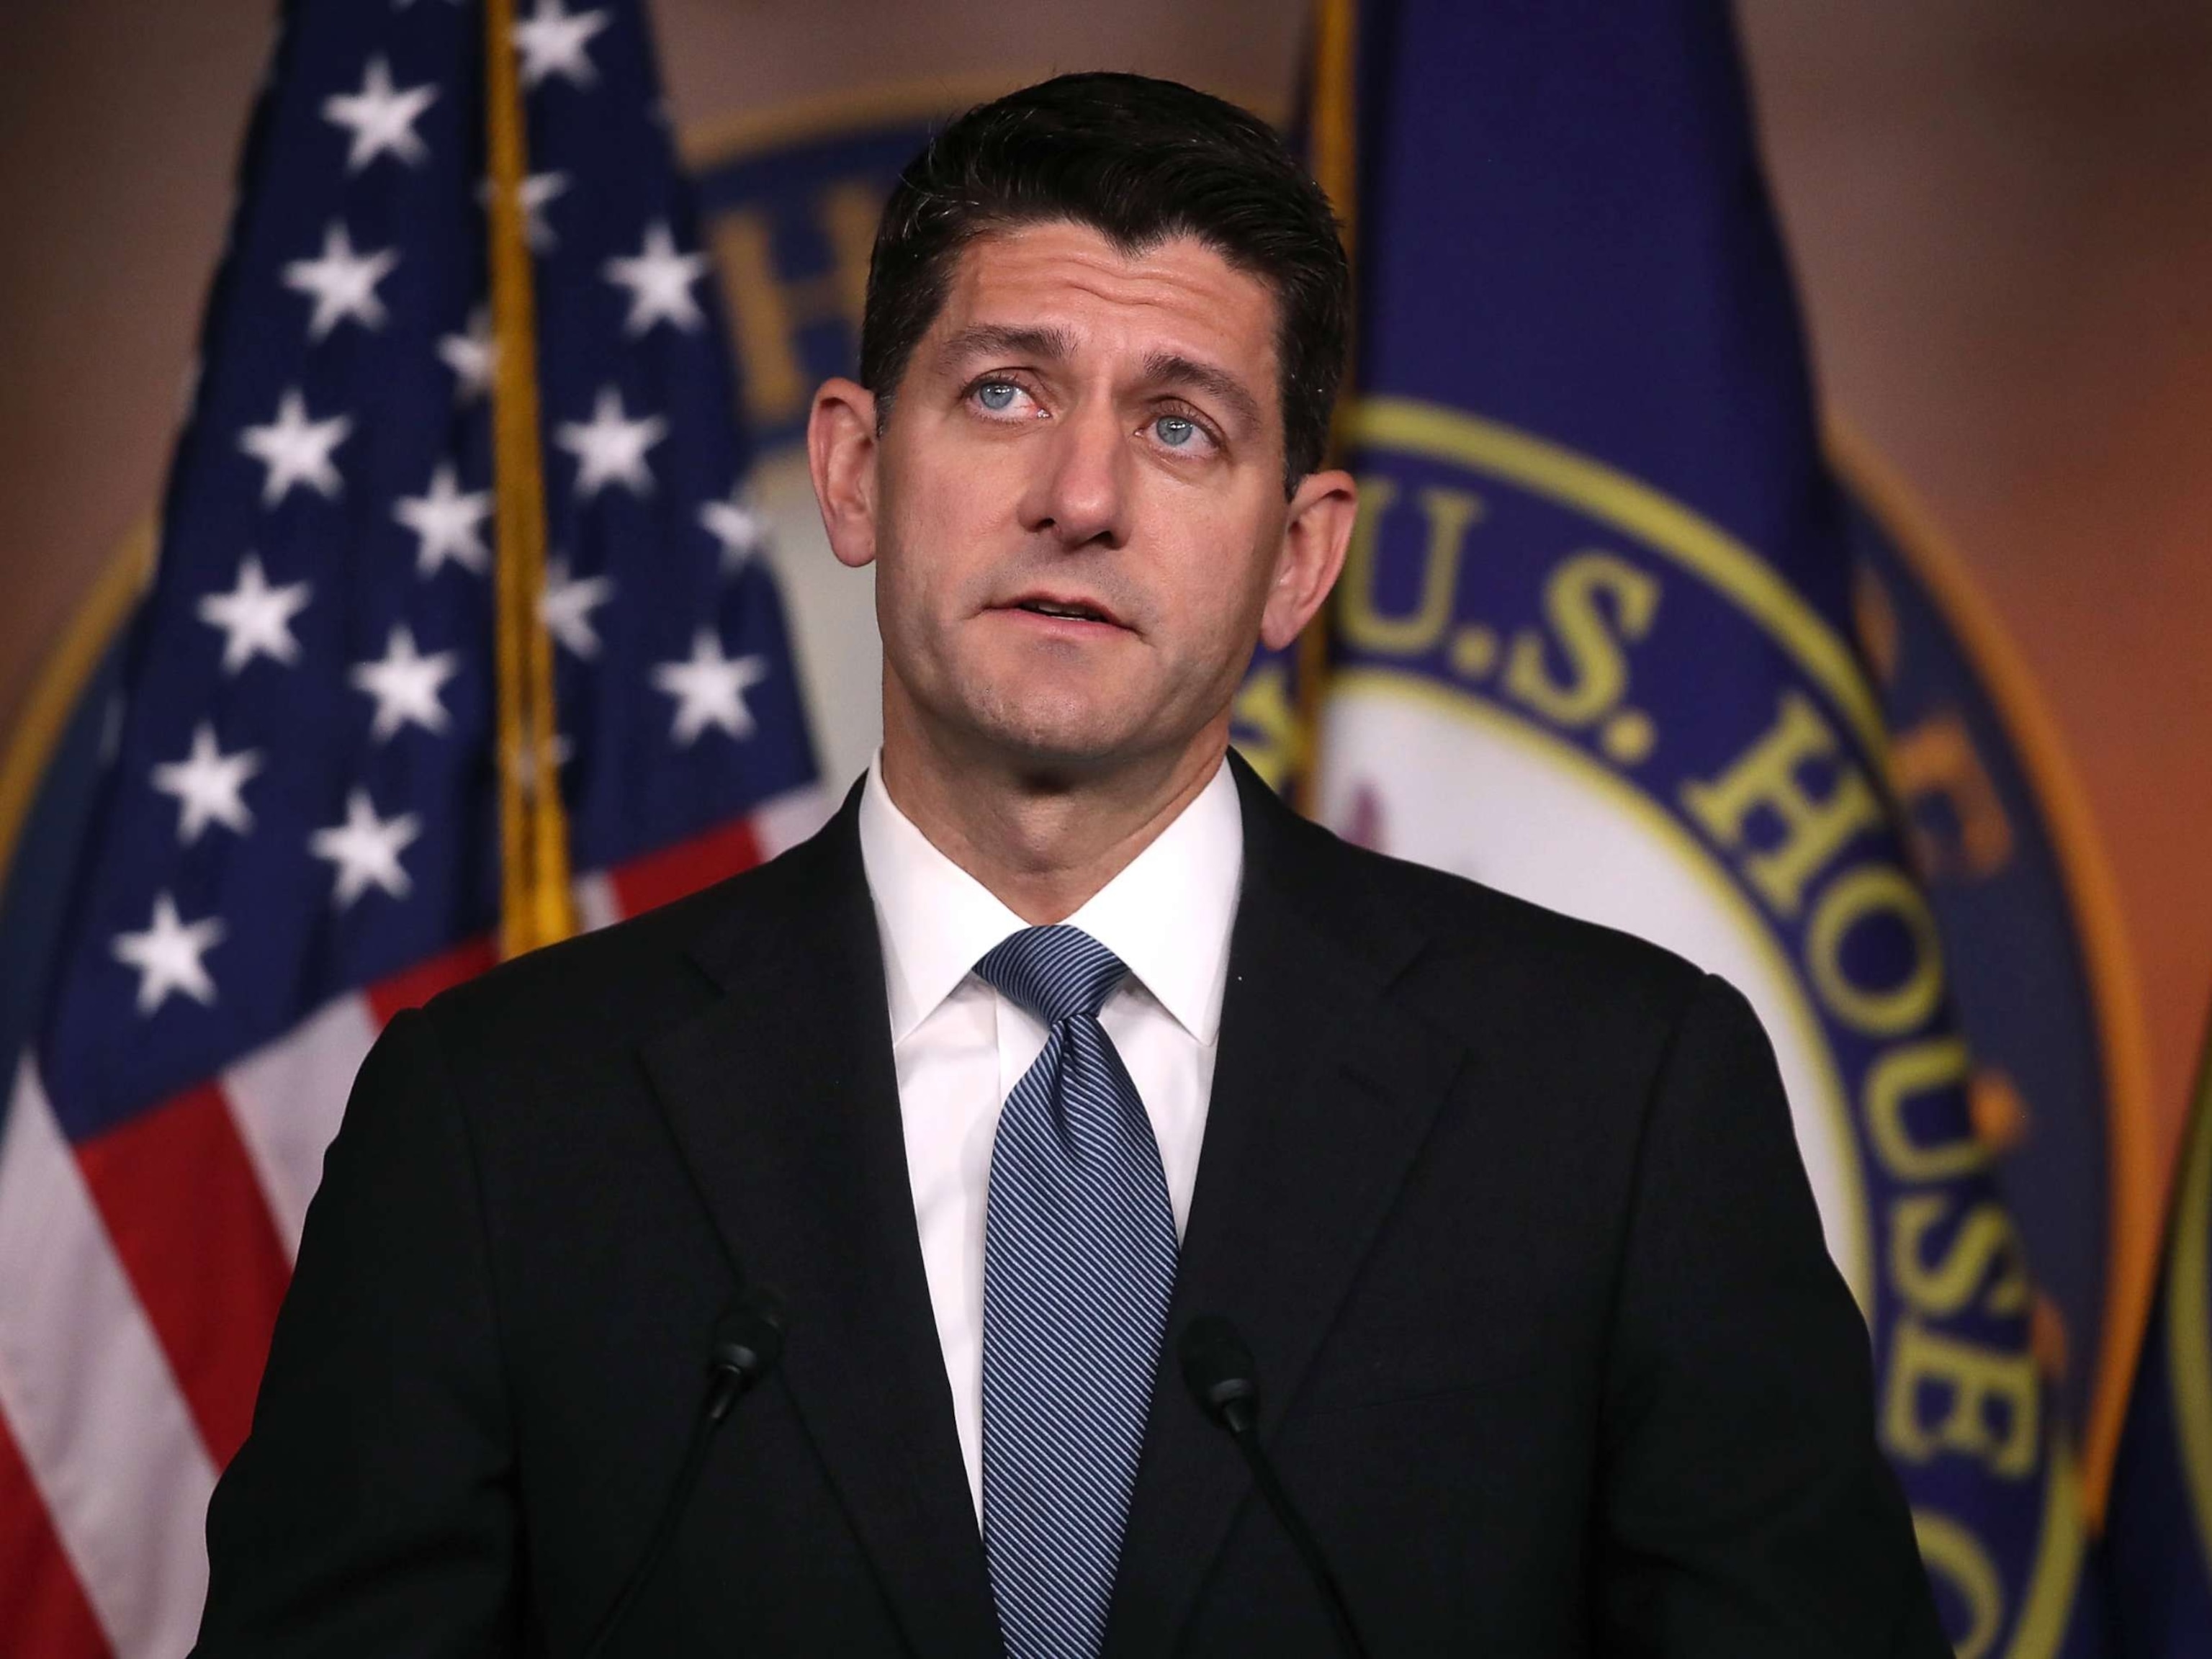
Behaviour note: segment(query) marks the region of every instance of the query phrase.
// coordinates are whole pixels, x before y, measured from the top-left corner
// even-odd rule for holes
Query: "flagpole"
[[[2166,1269],[2170,1329],[2167,1360],[2184,1472],[2209,1552],[2212,1552],[2212,1024],[2208,1026],[2203,1056],[2178,1158]]]
[[[1357,0],[1318,0],[1316,14],[1310,144],[1314,174],[1336,211],[1347,259],[1354,257],[1357,201]],[[1320,769],[1319,724],[1328,656],[1328,629],[1334,606],[1333,593],[1298,636],[1295,678],[1296,758],[1292,770],[1294,801],[1301,811],[1312,817],[1318,805]],[[1328,444],[1332,459],[1341,453],[1346,408],[1352,392],[1354,368],[1349,350]]]
[[[570,891],[566,821],[558,787],[550,640],[538,606],[544,584],[545,515],[539,434],[532,275],[522,194],[526,169],[523,105],[513,45],[513,0],[486,0],[486,108],[490,185],[488,214],[494,366],[492,380],[495,505],[496,723],[502,866],[501,955],[510,957],[568,936],[576,930]]]

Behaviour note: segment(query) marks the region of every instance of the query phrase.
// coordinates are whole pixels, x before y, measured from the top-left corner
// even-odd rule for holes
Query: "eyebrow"
[[[962,330],[946,340],[945,357],[954,363],[985,356],[1027,357],[1041,362],[1063,362],[1075,354],[1075,341],[1070,331],[1049,325],[976,325]],[[1236,376],[1216,366],[1176,353],[1155,352],[1146,359],[1143,374],[1149,383],[1168,386],[1182,386],[1208,393],[1222,401],[1242,422],[1255,432],[1265,425],[1260,403]]]
[[[945,355],[955,361],[986,355],[1022,356],[1047,361],[1062,361],[1073,355],[1074,341],[1069,331],[1050,326],[975,325],[957,332],[946,342]]]
[[[1230,406],[1240,421],[1255,432],[1265,425],[1258,401],[1234,375],[1215,366],[1173,353],[1155,353],[1146,360],[1146,376],[1150,382],[1167,386],[1182,386],[1209,393]]]

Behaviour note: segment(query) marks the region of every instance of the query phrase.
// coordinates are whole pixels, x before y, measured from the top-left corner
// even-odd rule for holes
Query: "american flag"
[[[102,788],[33,1045],[15,1061],[0,1140],[0,1653],[173,1656],[191,1646],[205,1582],[202,1516],[217,1473],[240,1443],[305,1212],[356,1067],[390,1015],[489,963],[498,917],[483,17],[473,0],[294,0],[246,139],[237,210],[205,321],[199,374],[167,485],[158,573],[135,621]],[[513,33],[526,101],[549,551],[541,615],[556,646],[561,765],[580,915],[590,925],[631,914],[779,850],[819,822],[819,796],[780,603],[745,496],[732,366],[636,0],[527,0]]]

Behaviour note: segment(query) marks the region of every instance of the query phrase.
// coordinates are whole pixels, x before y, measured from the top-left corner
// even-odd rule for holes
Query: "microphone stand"
[[[710,1354],[708,1389],[692,1430],[682,1464],[647,1545],[584,1653],[583,1659],[601,1659],[650,1582],[687,1510],[713,1436],[738,1400],[770,1373],[780,1358],[784,1338],[784,1316],[776,1297],[763,1289],[749,1286],[718,1321]]]
[[[1247,1346],[1227,1319],[1209,1314],[1191,1321],[1179,1344],[1184,1379],[1194,1400],[1207,1418],[1228,1433],[1241,1452],[1260,1492],[1320,1593],[1341,1652],[1349,1659],[1368,1659],[1340,1586],[1319,1544],[1285,1490],[1258,1435],[1259,1390],[1256,1364]]]

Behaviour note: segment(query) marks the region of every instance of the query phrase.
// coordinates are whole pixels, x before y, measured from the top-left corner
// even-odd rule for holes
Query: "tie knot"
[[[1115,954],[1080,928],[1063,924],[1031,927],[1010,936],[978,962],[975,971],[1000,993],[1035,1012],[1049,1024],[1079,1014],[1096,1015],[1115,986],[1127,975],[1127,969]]]

